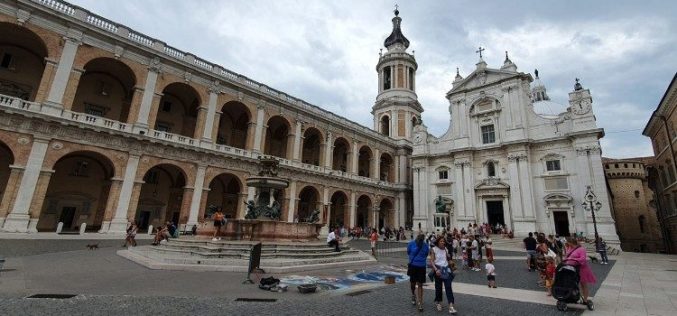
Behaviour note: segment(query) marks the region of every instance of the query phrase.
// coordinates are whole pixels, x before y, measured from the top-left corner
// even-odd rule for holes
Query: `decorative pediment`
[[[565,156],[559,154],[553,153],[549,153],[545,155],[539,160],[541,161],[556,160],[560,160],[565,159]]]
[[[544,196],[545,208],[570,208],[573,204],[573,198],[568,195],[560,193],[552,193]]]
[[[489,190],[502,189],[509,190],[510,186],[499,178],[494,177],[490,177],[484,179],[479,183],[475,186],[475,190]]]
[[[451,94],[455,92],[468,89],[472,89],[506,79],[520,75],[518,73],[486,68],[487,69],[477,69],[467,77],[454,84],[453,88],[447,93],[447,95]]]

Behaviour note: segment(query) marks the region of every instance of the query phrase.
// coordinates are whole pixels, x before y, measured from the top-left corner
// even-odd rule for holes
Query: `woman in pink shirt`
[[[579,266],[580,286],[584,304],[588,305],[590,304],[588,300],[589,292],[588,284],[593,284],[596,282],[596,278],[587,261],[587,255],[585,247],[579,245],[577,239],[573,237],[568,237],[566,245],[565,245],[567,252],[565,259],[571,263],[574,262]]]

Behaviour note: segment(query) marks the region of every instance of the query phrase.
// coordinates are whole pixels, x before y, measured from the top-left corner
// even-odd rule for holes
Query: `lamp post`
[[[596,196],[592,190],[591,186],[587,186],[587,190],[582,205],[585,209],[591,211],[593,222],[595,242],[596,249],[598,248],[599,238],[597,227],[596,219],[595,210],[599,210],[603,204],[598,201]]]

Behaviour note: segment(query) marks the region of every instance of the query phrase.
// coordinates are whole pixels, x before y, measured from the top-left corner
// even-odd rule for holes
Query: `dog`
[[[97,244],[87,244],[86,247],[90,250],[94,250],[99,249],[99,243],[95,243]]]
[[[590,259],[592,263],[597,263],[600,261],[596,258],[598,257],[592,256],[588,256]]]

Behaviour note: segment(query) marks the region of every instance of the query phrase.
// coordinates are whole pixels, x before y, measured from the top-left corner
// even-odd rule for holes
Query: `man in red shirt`
[[[378,234],[376,228],[372,229],[372,234],[371,232],[370,238],[372,254],[375,258],[376,255],[375,254],[376,245],[378,238]]]

